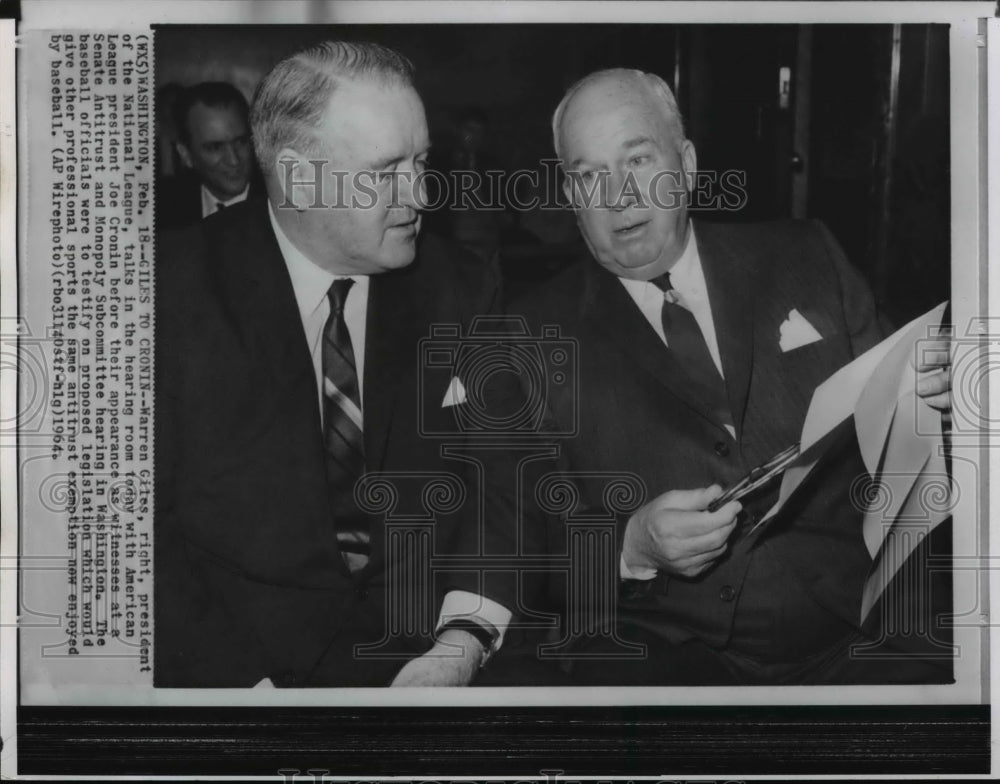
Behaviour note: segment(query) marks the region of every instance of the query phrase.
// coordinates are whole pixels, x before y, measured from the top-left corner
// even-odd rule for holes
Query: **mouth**
[[[614,236],[619,239],[629,239],[642,233],[648,225],[649,221],[643,221],[637,223],[621,227],[613,230]]]
[[[404,234],[416,234],[419,222],[419,215],[410,220],[405,222],[395,224],[389,227],[389,231],[395,231]]]

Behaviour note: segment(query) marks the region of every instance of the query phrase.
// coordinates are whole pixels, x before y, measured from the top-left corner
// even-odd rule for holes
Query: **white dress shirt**
[[[720,353],[705,280],[696,241],[694,227],[690,227],[687,245],[681,256],[669,271],[672,289],[679,295],[677,303],[691,312],[703,334],[712,359],[720,374],[724,378]],[[664,344],[668,342],[663,330],[661,314],[662,306],[666,294],[652,282],[618,278]],[[731,434],[735,437],[735,431],[730,429]]]
[[[201,192],[202,218],[205,218],[218,211],[221,205],[225,207],[232,206],[246,200],[249,192],[249,183],[242,192],[231,198],[226,200],[220,199],[215,196],[202,184],[199,192]]]
[[[324,408],[322,358],[323,331],[330,313],[328,291],[335,280],[348,277],[356,281],[348,292],[344,308],[344,318],[350,337],[358,378],[359,397],[362,403],[361,408],[363,413],[364,356],[368,300],[369,276],[363,275],[341,276],[327,271],[312,262],[294,246],[282,230],[269,203],[268,208],[272,227],[291,279],[293,290],[313,364],[317,390],[317,399],[321,414]]]
[[[317,387],[317,398],[322,417],[323,405],[322,342],[324,329],[330,310],[327,293],[334,280],[344,277],[351,277],[355,282],[348,292],[344,310],[345,321],[350,335],[358,375],[359,393],[363,402],[364,364],[369,276],[361,275],[339,276],[325,270],[313,263],[293,245],[281,229],[269,204],[269,216],[273,230],[290,276],[297,305],[312,359]],[[499,648],[512,615],[508,609],[489,599],[467,591],[451,591],[445,596],[439,617],[438,627],[448,620],[458,617],[478,617],[493,625],[500,632]]]

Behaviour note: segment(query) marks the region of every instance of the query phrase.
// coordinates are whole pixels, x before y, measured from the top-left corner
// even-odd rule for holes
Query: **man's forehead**
[[[426,144],[428,135],[422,102],[414,89],[406,84],[388,84],[367,80],[354,80],[338,85],[328,100],[323,119],[318,128],[319,134],[341,145],[360,150],[385,143],[418,141]]]
[[[567,159],[574,157],[570,147],[587,146],[589,142],[600,143],[607,135],[624,145],[630,140],[639,137],[656,139],[665,134],[667,130],[662,111],[651,92],[640,81],[608,76],[598,82],[586,85],[570,99],[563,116],[560,131]]]
[[[377,111],[386,107],[409,105],[417,105],[423,110],[422,101],[412,86],[406,84],[364,78],[343,80],[337,84],[327,101],[323,120],[334,120],[369,111]]]
[[[235,125],[244,130],[247,126],[247,120],[240,108],[234,104],[209,105],[198,102],[192,106],[187,118],[189,130],[203,135],[228,133]]]

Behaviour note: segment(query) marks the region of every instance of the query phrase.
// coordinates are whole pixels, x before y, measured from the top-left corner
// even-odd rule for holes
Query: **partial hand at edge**
[[[930,341],[920,342],[920,350],[911,363],[915,368],[918,375],[916,387],[917,394],[930,406],[944,413],[950,412],[952,407],[951,386],[951,362],[950,341],[946,336]]]

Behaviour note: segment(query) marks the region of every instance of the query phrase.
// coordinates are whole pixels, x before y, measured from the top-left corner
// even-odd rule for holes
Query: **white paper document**
[[[950,514],[950,485],[945,469],[940,413],[916,396],[916,372],[911,362],[923,341],[937,336],[946,302],[914,320],[827,379],[814,392],[802,431],[799,456],[783,474],[778,500],[762,518],[757,528],[776,516],[820,460],[827,445],[827,437],[848,418],[853,417],[862,458],[873,482],[863,496],[869,502],[863,522],[864,540],[874,563],[865,587],[861,611],[862,622],[897,571],[924,537]]]

